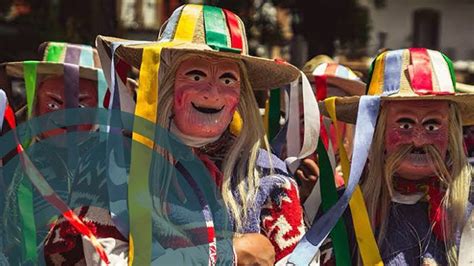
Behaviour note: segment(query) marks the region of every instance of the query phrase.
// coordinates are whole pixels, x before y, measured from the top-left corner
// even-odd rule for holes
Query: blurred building
[[[474,0],[360,0],[361,4],[367,6],[370,11],[371,23],[372,30],[369,38],[368,51],[372,55],[376,54],[377,50],[383,48],[389,48],[393,49],[412,46],[432,48],[440,50],[454,60],[474,60],[474,29],[473,25],[474,15]]]

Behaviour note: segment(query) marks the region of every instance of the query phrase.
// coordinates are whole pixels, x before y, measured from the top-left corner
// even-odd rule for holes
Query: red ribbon
[[[327,80],[326,76],[315,76],[316,94],[317,101],[322,101],[327,98]]]
[[[85,225],[73,211],[66,206],[61,206],[59,207],[55,205],[56,208],[63,212],[62,214],[71,225],[83,235],[89,238],[89,239],[102,260],[107,264],[109,264],[108,257],[104,249],[97,240],[97,238],[90,229],[90,228]],[[12,130],[16,128],[15,116],[13,111],[9,105],[7,105],[5,111],[5,118],[7,122]],[[17,143],[17,151],[21,157],[21,161],[24,162],[28,159],[24,155],[24,150],[18,139],[15,134],[15,138]],[[52,202],[63,203],[63,201],[55,194],[51,195],[43,195],[48,202]],[[68,209],[65,211],[61,210],[63,209]]]
[[[225,9],[223,9],[224,12],[227,19],[227,25],[230,33],[231,41],[231,47],[233,48],[242,50],[243,46],[242,34],[242,30],[240,29],[238,20],[237,16],[233,13]]]
[[[425,48],[410,48],[411,61],[411,65],[408,67],[411,80],[411,84],[415,93],[420,94],[433,94],[432,73],[432,69],[429,54]]]

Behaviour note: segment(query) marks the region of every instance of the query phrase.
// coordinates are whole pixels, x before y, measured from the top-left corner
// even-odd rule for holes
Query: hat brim
[[[366,90],[366,84],[363,82],[359,80],[354,80],[342,78],[335,76],[326,76],[326,81],[328,85],[331,85],[341,89],[343,91],[349,96],[362,95],[364,95]],[[314,85],[314,75],[310,74],[305,73],[305,74],[310,82]]]
[[[327,76],[326,78],[326,82],[331,85],[339,88],[349,95],[353,96],[357,96],[364,95],[366,90],[366,85],[364,82],[357,80],[352,80],[338,77],[334,76]]]
[[[285,62],[280,62],[268,59],[228,52],[214,50],[206,44],[192,43],[178,43],[171,47],[163,48],[163,50],[168,49],[176,50],[185,53],[191,53],[236,60],[241,60],[247,68],[248,78],[254,90],[260,90],[277,88],[290,83],[298,78],[300,74],[299,70],[292,65]],[[119,57],[129,64],[139,69],[142,61],[142,55],[144,47],[156,46],[158,42],[129,45],[123,45],[117,48],[116,53]],[[97,40],[102,42],[109,47],[112,42],[125,42],[130,40],[98,35]]]
[[[37,74],[44,75],[64,75],[64,63],[44,62],[39,61],[37,65]],[[24,78],[23,62],[9,62],[1,64],[5,69],[8,76],[18,78]],[[90,80],[97,81],[97,73],[100,69],[79,66],[79,77]]]
[[[452,95],[441,95],[435,96],[431,95],[409,96],[398,97],[384,96],[381,97],[381,101],[395,101],[418,100],[434,100],[438,101],[443,100],[456,103],[462,115],[462,122],[464,126],[474,125],[474,94],[460,93]],[[360,96],[352,96],[348,97],[336,97],[336,114],[339,121],[355,124],[357,117]],[[319,108],[322,115],[329,117],[329,115],[325,107],[324,102],[319,102]]]

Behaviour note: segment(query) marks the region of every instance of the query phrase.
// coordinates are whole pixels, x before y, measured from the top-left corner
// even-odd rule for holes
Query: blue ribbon
[[[109,206],[112,219],[117,229],[121,232],[123,236],[128,238],[129,234],[129,223],[128,204],[127,200],[128,196],[128,180],[129,168],[128,170],[124,152],[123,139],[121,129],[115,126],[122,124],[119,112],[113,110],[120,110],[120,92],[116,78],[117,76],[115,69],[115,57],[116,49],[122,45],[139,44],[146,43],[146,41],[124,41],[122,42],[113,42],[110,46],[111,53],[110,74],[110,99],[108,108],[111,110],[110,115],[109,125],[114,125],[110,130],[107,145],[107,154],[108,158],[107,163],[108,175],[107,184],[109,196]]]
[[[81,53],[80,56],[79,65],[92,68],[95,66],[94,61],[93,52],[93,48],[90,46],[86,45],[82,45]]]
[[[400,88],[400,79],[402,71],[402,62],[403,50],[397,50],[393,51],[386,52],[385,62],[384,77],[384,87],[383,96],[391,95],[399,92]]]
[[[380,96],[361,96],[359,105],[355,135],[353,156],[349,180],[344,193],[336,204],[324,215],[314,222],[309,231],[305,234],[292,253],[288,261],[288,265],[309,265],[315,256],[321,245],[344,212],[347,207],[353,192],[359,181],[368,156],[378,115],[380,103]]]

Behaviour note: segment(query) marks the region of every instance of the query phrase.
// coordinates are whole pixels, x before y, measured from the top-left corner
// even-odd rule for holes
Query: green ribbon
[[[280,124],[280,89],[273,89],[271,90],[270,91],[269,106],[268,119],[268,130],[269,140],[272,140],[277,134],[279,130]]]
[[[46,57],[45,61],[50,62],[55,62],[59,63],[64,61],[64,58],[62,58],[66,48],[66,44],[64,43],[60,43],[52,42],[48,44],[48,45],[46,53]]]
[[[331,164],[327,152],[320,137],[317,148],[317,153],[319,157],[320,171],[320,180],[322,203],[322,208],[324,212],[328,211],[338,200],[338,196]],[[336,225],[330,232],[336,260],[336,265],[352,265],[351,261],[349,243],[346,229],[342,216],[336,224]]]
[[[36,88],[37,70],[38,61],[27,61],[23,62],[23,73],[25,82],[26,92],[27,107],[28,117],[31,117],[31,113],[32,115],[34,101]]]
[[[240,53],[240,50],[238,49],[231,48],[228,42],[228,31],[225,17],[222,9],[216,7],[210,6],[203,6],[203,13],[205,29],[206,44],[216,50],[221,51]]]
[[[447,56],[442,53],[441,53],[444,59],[447,63],[450,72],[452,83],[453,83],[453,87],[455,90],[456,92],[456,78],[454,69],[452,61]]]
[[[29,261],[36,262],[38,257],[37,248],[36,227],[33,206],[33,194],[32,185],[28,178],[23,178],[19,186],[18,191],[17,198],[20,215],[22,230],[22,246],[24,261]],[[36,88],[37,70],[38,61],[25,61],[23,64],[23,73],[25,82],[28,117],[31,117],[34,101]],[[26,141],[26,147],[29,146],[30,141]]]
[[[29,261],[36,263],[38,258],[37,249],[37,245],[36,230],[34,213],[33,206],[33,198],[32,187],[31,183],[28,178],[23,178],[19,186],[18,191],[18,201],[20,214],[21,218],[22,232],[22,245],[24,262]]]

